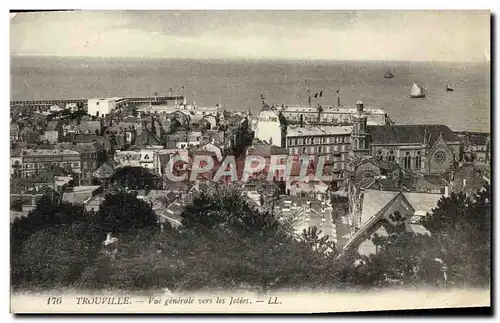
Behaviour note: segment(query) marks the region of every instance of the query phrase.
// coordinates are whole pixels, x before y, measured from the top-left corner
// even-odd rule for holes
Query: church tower
[[[353,158],[357,159],[364,156],[368,156],[370,152],[368,139],[369,135],[367,129],[367,116],[364,110],[364,105],[362,101],[358,100],[356,104],[357,109],[356,113],[352,115],[353,129],[351,135],[351,154]]]

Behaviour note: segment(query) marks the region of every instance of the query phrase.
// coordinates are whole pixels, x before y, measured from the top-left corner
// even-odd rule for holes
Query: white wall
[[[88,102],[88,114],[92,116],[97,116],[98,112],[99,116],[107,115],[113,110],[116,108],[116,100],[114,99],[89,99]]]
[[[268,142],[268,144],[272,138],[272,144],[279,147],[281,146],[281,125],[279,119],[277,115],[274,111],[270,110],[265,110],[260,112],[257,123],[255,131],[255,137],[260,140]]]

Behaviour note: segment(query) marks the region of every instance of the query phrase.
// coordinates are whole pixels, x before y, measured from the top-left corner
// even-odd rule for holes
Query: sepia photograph
[[[10,11],[10,313],[324,313],[474,307],[490,307],[492,216],[491,57],[491,11],[480,10],[98,10]]]

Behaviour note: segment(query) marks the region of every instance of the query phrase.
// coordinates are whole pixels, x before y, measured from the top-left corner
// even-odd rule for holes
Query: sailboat
[[[424,90],[414,82],[411,89],[410,93],[410,97],[413,98],[424,98],[425,96]]]
[[[451,92],[449,91],[454,91],[454,89],[452,88],[450,83],[447,83],[446,86],[446,91]]]
[[[391,71],[387,71],[384,76],[384,78],[393,78],[394,76],[394,75]]]

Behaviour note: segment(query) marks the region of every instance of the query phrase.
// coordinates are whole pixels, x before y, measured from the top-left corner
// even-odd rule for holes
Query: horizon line
[[[274,62],[278,61],[283,62],[370,62],[393,63],[406,63],[410,62],[417,63],[439,63],[482,64],[486,63],[491,65],[491,61],[487,60],[472,60],[468,61],[438,60],[390,60],[368,59],[346,59],[324,58],[279,58],[271,57],[267,58],[263,57],[222,57],[218,58],[198,57],[158,57],[136,56],[79,56],[57,55],[31,54],[14,54],[10,53],[10,58],[26,58],[30,57],[51,59],[56,58],[61,59],[98,59],[102,60],[109,59],[134,60],[177,60],[210,61],[258,61],[263,62],[270,61]]]

